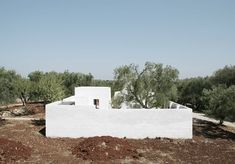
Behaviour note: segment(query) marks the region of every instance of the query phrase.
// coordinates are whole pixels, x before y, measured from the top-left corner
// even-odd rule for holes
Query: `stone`
[[[27,108],[24,107],[22,108],[15,109],[11,112],[16,116],[26,115],[28,112]]]
[[[9,111],[4,111],[2,114],[2,118],[11,117],[13,116],[11,112]]]

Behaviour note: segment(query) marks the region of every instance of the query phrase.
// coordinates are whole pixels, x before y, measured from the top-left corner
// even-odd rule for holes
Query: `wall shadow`
[[[38,131],[42,136],[46,136],[46,130],[45,123],[45,119],[34,119],[36,120],[32,120],[31,123],[32,124],[35,126],[45,126],[43,128]]]
[[[46,127],[44,127],[38,132],[45,137],[46,135]]]
[[[219,139],[217,138],[223,139],[227,139],[235,141],[235,133],[230,132],[225,130],[221,128],[223,127],[215,123],[206,121],[204,120],[197,119],[193,119],[193,135],[196,136],[202,136],[206,138],[215,139]]]
[[[32,120],[32,124],[36,126],[44,126],[45,124],[45,119],[38,119],[40,120],[36,119],[34,120]]]

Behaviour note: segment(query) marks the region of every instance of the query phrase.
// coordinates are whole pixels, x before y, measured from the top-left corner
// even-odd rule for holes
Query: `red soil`
[[[24,160],[30,157],[31,155],[31,148],[28,147],[23,145],[21,142],[18,142],[10,140],[4,138],[0,138],[0,163],[11,162],[20,160]]]
[[[100,137],[93,137],[86,139],[77,145],[72,149],[72,154],[76,155],[76,156],[85,160],[89,159],[90,160],[95,161],[99,161],[99,160],[103,161],[119,159],[123,159],[127,157],[138,159],[139,155],[134,146],[133,146],[126,140],[108,136],[104,136]]]

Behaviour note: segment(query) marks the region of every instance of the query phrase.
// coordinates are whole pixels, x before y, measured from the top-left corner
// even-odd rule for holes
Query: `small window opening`
[[[99,99],[94,99],[94,104],[96,109],[99,109]]]

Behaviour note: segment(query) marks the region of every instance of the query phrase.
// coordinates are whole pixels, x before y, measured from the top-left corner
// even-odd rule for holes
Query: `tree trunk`
[[[222,120],[224,119],[220,119],[219,121],[219,125],[222,125],[224,121]]]
[[[21,92],[21,100],[23,104],[23,106],[27,107],[25,106],[27,106],[27,101],[28,103],[29,98],[27,98],[27,96],[23,93],[25,92]]]
[[[22,96],[20,96],[21,101],[23,105],[24,107],[25,105],[25,104],[24,100]]]

